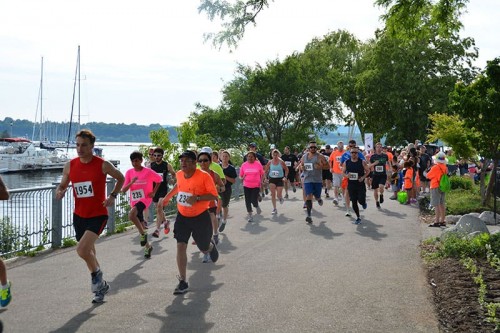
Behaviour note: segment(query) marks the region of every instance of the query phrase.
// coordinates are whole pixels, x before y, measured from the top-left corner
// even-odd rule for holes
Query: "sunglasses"
[[[351,154],[358,154],[358,152],[351,152]]]
[[[209,161],[208,159],[201,159],[197,161],[200,163],[206,162],[210,162]]]
[[[152,156],[157,157],[162,157],[162,155],[160,154],[155,154]]]
[[[313,149],[317,149],[317,146],[311,146],[308,148]]]

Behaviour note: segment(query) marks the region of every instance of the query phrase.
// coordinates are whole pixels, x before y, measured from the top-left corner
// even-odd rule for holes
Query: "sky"
[[[345,29],[364,41],[373,37],[374,31],[383,26],[379,18],[383,11],[373,5],[374,0],[276,0],[257,17],[257,26],[249,26],[237,49],[231,52],[225,47],[219,49],[204,41],[203,33],[219,31],[219,24],[210,21],[204,13],[198,13],[199,0],[149,0],[145,1],[115,0],[1,0],[0,8],[0,119],[7,117],[40,122],[40,113],[38,105],[41,74],[41,60],[43,56],[43,120],[62,122],[70,119],[78,45],[81,47],[81,107],[80,114],[82,123],[91,122],[118,123],[147,125],[157,123],[176,126],[187,120],[197,102],[215,108],[220,104],[222,87],[234,78],[237,64],[254,65],[277,59],[283,59],[294,52],[301,52],[309,41],[340,29]],[[483,69],[487,61],[499,56],[500,39],[496,37],[500,27],[500,22],[494,15],[500,12],[500,0],[471,0],[461,20],[465,26],[462,36],[474,37],[480,56],[475,65]]]

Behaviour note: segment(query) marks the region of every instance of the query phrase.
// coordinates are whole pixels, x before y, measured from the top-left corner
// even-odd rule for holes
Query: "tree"
[[[456,155],[462,159],[469,159],[477,157],[477,152],[474,148],[471,141],[475,140],[475,136],[479,135],[479,133],[475,132],[470,128],[465,125],[465,121],[461,119],[458,115],[441,114],[437,113],[429,116],[432,124],[428,138],[428,141],[433,141],[442,140],[452,147]]]
[[[500,119],[500,58],[496,58],[488,62],[485,70],[472,83],[460,82],[457,83],[454,90],[451,95],[450,110],[453,114],[458,115],[464,122],[464,126],[479,134],[471,138],[471,142],[481,156],[486,159],[483,164],[487,166],[492,159],[493,161],[493,170],[496,170],[500,156],[500,135],[498,135],[498,119]],[[482,167],[481,180],[480,186],[483,206],[489,201],[492,191],[495,177],[491,177],[486,189],[484,185],[484,179],[486,168]]]
[[[256,17],[264,8],[269,6],[269,0],[251,0],[243,1],[239,0],[232,4],[226,1],[214,0],[202,0],[201,4],[198,8],[199,12],[206,12],[212,22],[216,17],[222,20],[221,24],[223,29],[217,33],[205,33],[205,40],[212,40],[213,45],[220,48],[225,42],[229,48],[233,48],[237,46],[238,41],[243,38],[247,25],[251,24],[256,25]],[[230,20],[224,21],[227,17]]]

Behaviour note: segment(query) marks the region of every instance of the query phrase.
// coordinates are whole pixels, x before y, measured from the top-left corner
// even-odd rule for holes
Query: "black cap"
[[[328,143],[325,147],[325,149],[331,149],[331,147]]]
[[[181,155],[180,154],[178,158],[180,159],[185,157],[189,158],[193,160],[196,160],[197,158],[195,152],[194,152],[190,150],[188,150],[184,151]]]
[[[256,143],[252,142],[251,143],[250,142],[248,146],[251,147],[256,147]]]

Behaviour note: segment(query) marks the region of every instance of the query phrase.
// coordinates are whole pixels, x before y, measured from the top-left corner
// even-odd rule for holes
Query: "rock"
[[[495,225],[495,223],[494,212],[490,211],[483,211],[479,216],[480,219],[484,221],[487,225]],[[498,213],[497,216],[497,224],[500,219],[500,215]]]
[[[445,218],[445,222],[448,224],[456,224],[462,216],[460,215],[447,215]]]
[[[472,214],[468,214],[463,216],[462,216],[455,226],[448,228],[443,231],[443,236],[453,233],[457,233],[463,235],[467,235],[478,232],[481,233],[490,233],[484,221],[480,219]]]
[[[474,212],[470,212],[472,213],[465,214],[470,216],[479,217],[480,215],[480,213]]]

